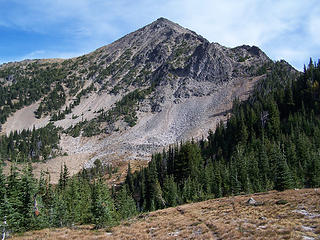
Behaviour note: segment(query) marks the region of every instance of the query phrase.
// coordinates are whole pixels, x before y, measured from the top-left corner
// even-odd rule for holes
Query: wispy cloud
[[[22,0],[0,1],[2,8],[0,12],[0,25],[17,29],[55,36],[59,36],[64,39],[69,39],[68,43],[74,47],[67,51],[63,48],[45,49],[43,53],[38,52],[38,57],[50,53],[67,56],[69,52],[82,52],[89,51],[115,40],[125,34],[152,21],[161,16],[166,17],[202,35],[211,41],[230,47],[245,44],[260,46],[272,59],[285,58],[296,67],[301,69],[305,61],[304,56],[311,56],[320,55],[320,6],[317,0],[301,1],[284,0],[280,1],[276,0],[231,0],[227,1],[213,0],[171,0],[161,1],[139,0],[135,1],[123,0],[112,1],[94,0],[44,0],[40,1],[32,0]],[[35,53],[42,50],[32,49]]]
[[[83,54],[82,52],[69,52],[53,51],[41,50],[37,50],[32,52],[31,52],[23,56],[22,55],[20,59],[17,60],[32,59],[36,59],[53,58],[60,58],[65,59],[79,56]]]

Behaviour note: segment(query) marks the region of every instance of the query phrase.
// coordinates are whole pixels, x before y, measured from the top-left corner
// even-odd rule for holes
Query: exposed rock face
[[[90,139],[74,139],[69,136],[63,136],[61,147],[70,154],[81,153],[97,153],[90,162],[97,158],[105,158],[112,160],[116,155],[126,159],[135,158],[139,159],[148,157],[151,153],[177,141],[198,137],[205,136],[210,128],[214,129],[216,124],[221,120],[225,120],[234,98],[246,99],[255,82],[264,76],[257,76],[257,70],[265,64],[272,61],[258,48],[245,45],[234,48],[227,48],[215,43],[211,43],[201,36],[166,19],[160,18],[154,22],[120,39],[89,54],[63,62],[46,60],[47,64],[58,64],[62,68],[67,68],[69,75],[75,76],[85,82],[93,83],[97,90],[81,98],[80,105],[76,107],[68,114],[64,120],[56,121],[56,125],[66,128],[84,119],[90,120],[98,116],[98,110],[102,108],[107,111],[113,107],[116,102],[129,92],[138,89],[144,89],[152,87],[152,92],[146,96],[144,100],[140,101],[136,109],[138,120],[134,127],[129,127],[121,119],[110,126],[104,126],[107,134],[103,134],[99,139],[95,137]],[[11,119],[3,127],[6,132],[20,128],[17,120],[15,126],[10,125]],[[29,127],[43,125],[47,118],[31,121]],[[73,101],[71,96],[62,109]],[[22,64],[36,63],[38,61],[27,61]],[[11,65],[4,64],[1,68]],[[90,103],[88,99],[93,99]]]

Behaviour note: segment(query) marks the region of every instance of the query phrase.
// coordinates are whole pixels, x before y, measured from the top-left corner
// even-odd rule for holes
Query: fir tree
[[[179,201],[177,185],[176,184],[174,181],[174,177],[171,175],[172,176],[167,176],[164,181],[163,192],[164,199],[167,207],[172,207],[177,205]]]
[[[6,180],[4,175],[3,174],[2,170],[2,166],[0,163],[0,226],[5,219],[5,207],[7,199],[6,198]]]
[[[99,180],[94,182],[92,185],[92,190],[91,194],[92,204],[91,208],[92,216],[92,221],[96,228],[101,228],[106,226],[110,226],[114,224],[116,219],[115,218],[115,210],[113,202],[110,196],[109,191],[106,186],[102,181],[100,178]]]
[[[275,172],[275,189],[279,191],[283,191],[283,190],[292,188],[292,179],[290,171],[286,161],[285,156],[282,152],[279,147],[276,147],[274,150],[273,154],[273,158],[275,158],[276,167]]]
[[[21,200],[21,182],[17,171],[17,167],[14,165],[12,165],[10,170],[10,174],[7,179],[7,193],[6,198],[7,196],[6,203],[6,209],[5,213],[8,226],[9,230],[15,232],[20,232],[25,230],[22,226],[24,221],[23,222],[24,217],[21,212],[22,207],[23,209],[23,204]]]
[[[22,216],[21,227],[25,230],[31,230],[34,226],[35,222],[34,215],[34,201],[35,201],[34,197],[36,192],[35,189],[35,180],[33,176],[31,163],[30,165],[30,162],[27,167],[23,171],[21,178],[20,191],[20,200],[22,204],[22,206],[20,210],[20,212]]]
[[[137,214],[137,211],[135,202],[128,191],[127,190],[126,186],[124,186],[117,195],[116,200],[116,204],[117,212],[121,219],[126,219],[133,216]]]

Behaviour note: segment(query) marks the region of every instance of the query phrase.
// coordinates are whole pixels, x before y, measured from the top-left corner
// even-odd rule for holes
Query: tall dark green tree
[[[108,189],[106,185],[103,183],[101,179],[99,179],[92,184],[92,190],[91,194],[92,204],[91,208],[92,216],[92,221],[95,225],[96,228],[101,228],[106,226],[110,226],[114,224],[116,220],[115,213],[115,208]]]
[[[120,217],[122,219],[126,219],[133,216],[137,214],[137,210],[135,201],[134,200],[131,196],[129,191],[127,191],[127,187],[125,186],[124,186],[117,195],[116,200],[116,205],[117,213]]]
[[[272,157],[274,158],[275,165],[275,189],[281,191],[292,188],[293,184],[292,181],[292,177],[288,166],[286,160],[286,158],[282,151],[278,146],[273,149],[273,153]]]
[[[172,207],[177,205],[179,202],[178,190],[177,185],[174,180],[174,179],[173,175],[170,175],[165,178],[164,183],[163,190],[163,194],[166,206],[168,207]]]
[[[6,180],[4,175],[2,171],[2,166],[0,163],[0,223],[4,221],[5,215],[5,207],[7,199],[6,198]]]
[[[35,180],[33,176],[31,163],[30,165],[29,163],[25,169],[24,169],[21,177],[20,190],[20,200],[22,204],[22,208],[18,209],[22,216],[21,223],[21,227],[25,230],[30,230],[34,228],[35,222],[34,213],[35,215],[34,207],[35,195],[36,191],[35,186]]]

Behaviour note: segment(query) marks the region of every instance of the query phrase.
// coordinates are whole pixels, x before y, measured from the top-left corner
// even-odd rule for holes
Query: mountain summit
[[[44,127],[50,122],[63,129],[59,145],[60,153],[68,153],[70,159],[74,154],[89,154],[91,159],[87,166],[98,158],[109,162],[115,159],[148,159],[151,153],[178,141],[205,136],[209,129],[214,129],[217,123],[226,120],[234,98],[246,99],[256,82],[265,76],[260,71],[273,62],[257,47],[244,45],[234,48],[229,48],[210,42],[194,32],[164,18],[160,18],[150,24],[86,55],[66,60],[31,60],[5,64],[0,67],[0,91],[5,92],[0,103],[0,111],[3,133],[9,134],[11,131]],[[7,94],[12,91],[16,94]]]

